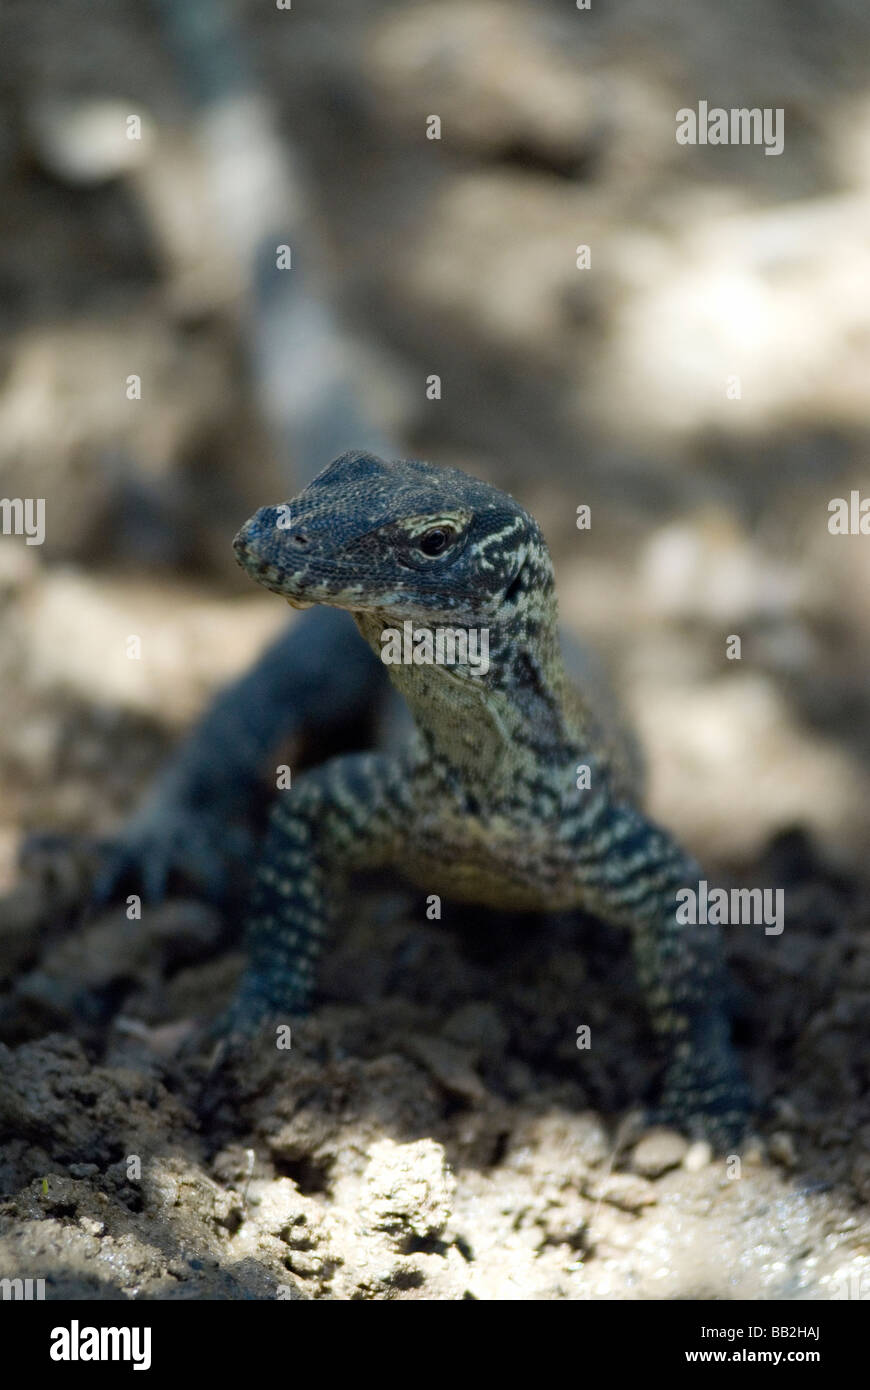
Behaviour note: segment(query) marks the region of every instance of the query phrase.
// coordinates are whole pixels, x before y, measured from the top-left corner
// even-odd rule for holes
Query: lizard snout
[[[293,549],[301,551],[309,548],[312,538],[309,529],[292,519],[288,507],[263,507],[240,529],[233,541],[233,547],[237,558],[241,563],[263,561],[274,563],[279,557],[280,548],[289,544]]]
[[[319,551],[317,527],[313,529],[297,518],[293,518],[288,505],[262,508],[240,528],[232,543],[237,561],[253,580],[285,598],[295,607],[310,606],[304,595],[308,580],[308,569],[312,559],[316,562]]]

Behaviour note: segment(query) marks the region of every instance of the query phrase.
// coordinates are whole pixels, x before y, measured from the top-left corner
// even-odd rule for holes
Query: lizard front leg
[[[220,1031],[243,1036],[252,1034],[265,1017],[279,1013],[305,1013],[310,1006],[317,961],[330,928],[336,897],[349,870],[379,866],[397,857],[404,839],[410,810],[406,781],[400,761],[385,755],[368,753],[338,757],[304,775],[274,803],[256,874],[251,912],[247,926],[248,966]]]
[[[683,924],[678,917],[678,890],[698,887],[699,867],[666,832],[645,818],[634,806],[598,792],[575,824],[574,831],[581,872],[583,906],[631,929],[637,974],[654,1030],[664,1049],[666,1066],[658,1118],[727,1147],[737,1142],[744,1132],[751,1110],[751,1098],[731,1043],[721,932],[717,924]]]

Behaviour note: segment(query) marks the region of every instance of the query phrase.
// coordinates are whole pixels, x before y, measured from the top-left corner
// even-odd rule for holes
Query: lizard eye
[[[455,536],[455,532],[447,526],[439,526],[432,528],[424,533],[419,540],[419,548],[428,556],[436,556],[442,553],[452,542]]]

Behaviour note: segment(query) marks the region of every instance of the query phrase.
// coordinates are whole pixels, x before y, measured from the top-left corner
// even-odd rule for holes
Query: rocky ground
[[[295,1022],[289,1050],[262,1049],[210,1079],[184,1044],[228,999],[240,966],[238,923],[181,894],[129,921],[123,906],[83,917],[88,864],[82,837],[113,834],[211,692],[245,664],[286,617],[235,573],[228,539],[255,506],[289,491],[251,403],[232,313],[196,228],[158,239],[161,198],[186,179],[186,115],[148,16],[121,4],[88,46],[70,42],[89,18],[78,0],[60,24],[24,3],[9,6],[17,61],[3,73],[0,171],[4,192],[0,495],[47,497],[46,545],[0,537],[0,885],[0,1276],[44,1277],[53,1298],[815,1299],[870,1296],[870,935],[868,931],[868,540],[829,536],[826,504],[866,479],[868,109],[863,88],[870,24],[847,3],[766,9],[637,3],[569,25],[562,6],[319,3],[290,33],[258,5],[242,5],[265,85],[314,172],[322,251],[360,342],[360,379],[410,453],[466,467],[511,488],[540,518],[555,553],[565,623],[601,647],[644,738],[652,808],[701,858],[711,882],[785,889],[786,929],[728,928],[740,1047],[761,1105],[756,1135],[736,1162],[668,1132],[642,1130],[637,1107],[655,1093],[656,1067],[624,940],[595,921],[499,919],[446,904],[441,922],[392,876],[359,884],[337,929],[314,1016]],[[159,136],[146,194],[139,174],[83,182],[71,164],[69,105],[95,96],[143,107]],[[783,105],[791,115],[786,152],[681,150],[672,140],[674,110],[707,96],[726,104]],[[21,838],[39,828],[74,840],[18,869]],[[115,378],[137,370],[150,385],[148,407],[134,417]],[[446,135],[434,156],[418,133],[429,112],[441,111]],[[584,279],[573,259],[577,243],[591,243],[595,273]],[[420,382],[442,371],[445,397],[435,410]],[[581,502],[594,508],[591,532],[573,525]],[[143,660],[126,659],[128,634],[142,636]],[[742,637],[741,661],[724,657],[729,635]],[[575,1046],[580,1025],[592,1027],[591,1050]]]

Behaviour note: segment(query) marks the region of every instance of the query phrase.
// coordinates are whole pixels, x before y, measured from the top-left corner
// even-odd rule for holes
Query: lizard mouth
[[[256,543],[252,544],[246,526],[233,539],[233,547],[237,563],[254,581],[285,598],[291,606],[303,608],[313,606],[308,602],[287,591],[294,577],[290,575],[280,566],[263,557]]]

